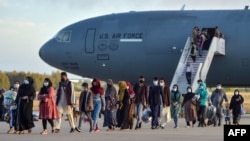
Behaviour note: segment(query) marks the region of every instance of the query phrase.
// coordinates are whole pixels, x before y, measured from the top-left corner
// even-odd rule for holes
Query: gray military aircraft
[[[96,77],[102,80],[106,80],[111,78],[115,81],[126,80],[133,82],[143,75],[149,83],[155,76],[160,77],[164,77],[168,83],[178,83],[183,80],[186,84],[184,69],[186,62],[191,62],[195,70],[192,76],[192,83],[196,82],[197,78],[205,80],[208,86],[215,86],[218,81],[224,85],[235,86],[249,86],[250,82],[250,27],[250,12],[247,5],[245,9],[225,10],[191,10],[169,11],[146,11],[140,12],[132,11],[124,13],[117,13],[86,19],[72,24],[61,29],[56,35],[42,46],[39,52],[40,57],[48,64],[59,69],[78,75],[91,78]],[[192,62],[189,56],[192,39],[192,33],[195,26],[201,29],[207,29],[208,36],[203,48],[204,55],[197,57],[197,62]],[[225,38],[218,38],[214,36],[216,25],[223,34]]]

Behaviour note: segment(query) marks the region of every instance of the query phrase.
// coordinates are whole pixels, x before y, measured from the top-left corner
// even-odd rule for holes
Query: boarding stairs
[[[188,37],[184,48],[181,56],[171,83],[170,88],[171,90],[173,86],[175,84],[179,85],[179,91],[182,93],[187,93],[186,89],[189,85],[186,79],[185,68],[188,61],[192,66],[193,70],[191,80],[191,85],[193,89],[194,90],[198,88],[197,80],[201,79],[205,82],[206,81],[206,77],[213,59],[214,55],[225,55],[225,40],[221,38],[213,37],[209,47],[209,50],[203,50],[202,52],[202,56],[200,57],[197,52],[196,60],[194,63],[190,56],[191,46],[191,37]]]

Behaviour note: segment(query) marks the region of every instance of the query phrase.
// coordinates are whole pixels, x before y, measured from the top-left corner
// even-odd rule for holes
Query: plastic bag
[[[148,106],[148,108],[145,108],[142,113],[142,120],[143,122],[148,123],[150,120],[151,122],[152,117],[151,116],[151,110]]]
[[[242,103],[241,105],[241,115],[242,115],[246,114],[246,110],[244,106],[243,105]]]

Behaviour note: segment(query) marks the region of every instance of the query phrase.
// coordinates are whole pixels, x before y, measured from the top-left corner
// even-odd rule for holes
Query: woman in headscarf
[[[207,112],[208,101],[209,95],[209,94],[207,90],[206,83],[202,82],[201,82],[197,91],[197,93],[199,96],[199,101],[198,116],[199,122],[198,127],[202,127],[206,126],[205,120]]]
[[[192,88],[193,87],[189,86],[187,88],[187,92],[184,96],[183,102],[182,103],[182,107],[184,107],[184,109],[185,119],[187,124],[186,126],[187,128],[190,127],[190,120],[192,123],[192,127],[194,127],[195,122],[196,124],[197,116],[197,100],[195,96],[195,93],[193,93]]]
[[[118,109],[119,111],[117,117],[118,115],[118,126],[121,130],[125,129],[129,129],[129,108],[130,96],[129,92],[127,88],[127,84],[126,81],[121,81],[117,84],[119,84],[119,89],[118,93],[119,99],[118,105],[119,103],[119,109]]]
[[[52,87],[52,83],[50,79],[45,77],[43,85],[40,90],[38,94],[38,100],[40,100],[39,111],[39,119],[42,119],[43,131],[40,133],[43,135],[47,134],[47,123],[48,121],[51,126],[52,130],[52,133],[55,133],[55,129],[54,122],[55,119],[59,119],[59,116],[55,101],[54,97],[55,95],[54,88]]]
[[[98,125],[99,114],[100,114],[102,108],[103,112],[105,109],[105,100],[104,96],[105,96],[104,92],[104,88],[102,87],[99,79],[98,78],[94,78],[92,82],[92,87],[89,89],[92,91],[93,95],[93,106],[94,108],[92,112],[93,126],[93,128],[95,132],[99,132],[100,131]]]
[[[32,112],[33,112],[33,101],[35,98],[36,94],[35,89],[33,85],[34,81],[32,77],[28,76],[27,76],[24,81],[22,85],[19,88],[17,96],[17,111],[16,130],[17,130],[16,133],[19,134],[24,134],[24,130],[28,130],[28,134],[32,132],[32,128],[35,126],[34,124]]]
[[[114,86],[113,83],[112,79],[108,79],[106,83],[107,83],[107,87],[105,93],[105,101],[106,105],[104,115],[104,120],[103,127],[108,127],[107,131],[109,131],[114,130],[117,125],[116,113],[117,111],[116,102],[117,104],[118,98],[117,91]]]
[[[233,124],[238,125],[239,125],[239,124],[241,117],[241,104],[243,104],[244,100],[244,99],[240,93],[238,89],[235,89],[234,94],[231,99],[230,105],[229,108],[230,109],[232,110],[233,120]]]
[[[179,90],[178,87],[177,83],[176,85],[175,83],[173,86],[173,90],[172,88],[170,96],[171,98],[171,105],[170,107],[171,115],[174,121],[175,126],[173,127],[175,128],[179,128],[178,126],[178,122],[179,114],[181,110],[182,96],[182,95]]]

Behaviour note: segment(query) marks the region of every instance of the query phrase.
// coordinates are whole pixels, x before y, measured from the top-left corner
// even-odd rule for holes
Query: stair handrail
[[[216,54],[225,55],[225,39],[223,38],[219,38],[217,41],[217,46],[215,52]]]
[[[206,80],[207,74],[210,67],[212,61],[215,54],[216,49],[218,45],[218,42],[219,38],[215,37],[214,36],[209,47],[209,49],[207,55],[203,64],[202,67],[200,77],[202,81],[203,79],[204,83]]]
[[[203,63],[199,63],[196,73],[194,77],[194,80],[192,81],[192,85],[191,85],[194,93],[195,91],[198,87],[198,83],[197,82],[201,77],[200,78],[201,74],[201,70],[203,65]]]
[[[183,72],[183,70],[186,64],[186,62],[190,52],[191,41],[191,37],[188,37],[183,50],[182,49],[182,54],[179,60],[177,67],[175,71],[175,73],[173,77],[171,82],[170,87],[172,90],[173,85],[177,83]]]

